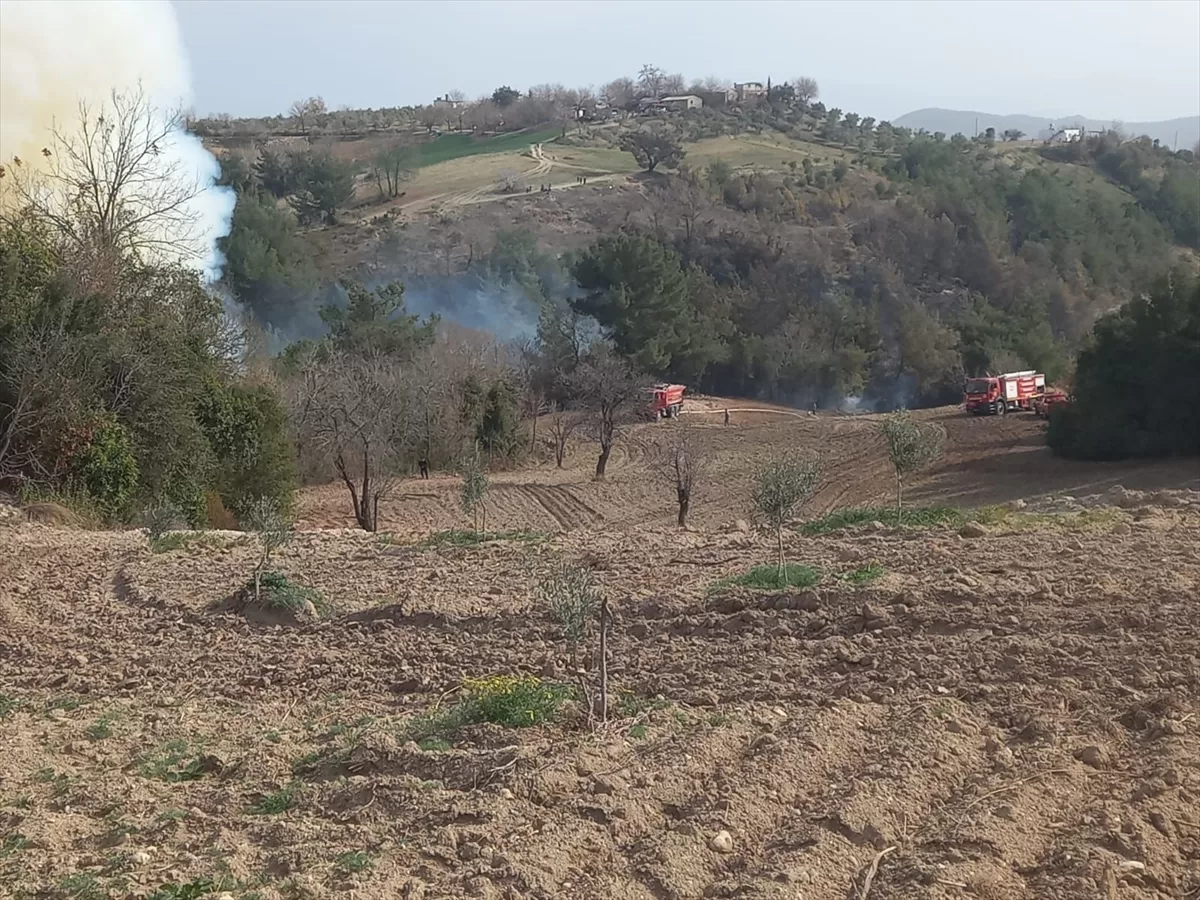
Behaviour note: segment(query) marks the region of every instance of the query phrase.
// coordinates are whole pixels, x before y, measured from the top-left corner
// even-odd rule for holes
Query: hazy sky
[[[372,0],[175,0],[192,68],[196,111],[247,115],[281,113],[294,99],[321,94],[329,106],[382,107],[426,102],[452,88],[474,97],[505,83],[522,90],[534,84],[598,85],[621,75],[634,75],[643,62],[691,77],[713,74],[732,80],[785,80],[802,74],[817,77],[825,103],[885,120],[928,106],[1061,117],[1072,114],[1139,122],[1200,114],[1200,0],[1015,0],[784,2],[750,0],[649,2],[542,0],[399,2]]]

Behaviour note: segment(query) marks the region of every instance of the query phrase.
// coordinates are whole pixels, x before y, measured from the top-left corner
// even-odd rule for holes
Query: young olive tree
[[[821,471],[820,462],[816,458],[796,455],[787,455],[770,461],[759,470],[756,476],[752,496],[754,506],[763,523],[773,531],[776,537],[778,571],[781,584],[784,578],[785,562],[783,539],[783,530],[795,517],[815,492],[819,484]]]
[[[572,669],[576,665],[579,646],[587,636],[590,625],[600,606],[601,598],[592,581],[591,573],[587,570],[566,562],[559,562],[539,581],[536,591],[538,602],[546,607],[559,625],[567,645]]]
[[[693,429],[681,425],[670,437],[667,443],[660,451],[657,468],[661,479],[675,490],[677,505],[677,523],[680,528],[686,527],[687,519],[697,485],[703,478],[708,460],[698,435]]]
[[[901,517],[905,477],[927,466],[942,454],[945,440],[945,430],[935,423],[921,423],[913,419],[908,410],[900,410],[885,417],[882,427],[882,434],[890,461],[895,471],[897,520]]]
[[[465,457],[460,466],[463,482],[461,488],[460,500],[464,512],[472,516],[476,534],[482,534],[486,529],[486,495],[489,488],[489,482],[477,451]]]
[[[273,499],[263,497],[252,501],[244,517],[244,526],[258,538],[259,554],[253,573],[254,599],[256,603],[261,602],[262,576],[268,565],[272,554],[290,541],[293,535],[291,522],[279,503]]]

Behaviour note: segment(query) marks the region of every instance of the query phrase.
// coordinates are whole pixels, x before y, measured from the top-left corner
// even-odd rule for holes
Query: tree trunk
[[[556,439],[555,453],[556,461],[556,468],[562,469],[565,456],[565,439]]]
[[[686,521],[690,506],[690,496],[688,492],[682,489],[677,488],[678,512],[677,523],[680,528],[686,527]]]
[[[596,480],[602,480],[605,476],[607,463],[611,453],[612,443],[606,445],[602,445],[602,449],[597,462],[595,473]]]
[[[903,477],[900,471],[897,469],[896,478],[896,494],[897,498],[896,503],[897,519],[896,523],[898,527],[902,522],[902,505],[903,483]]]
[[[785,568],[785,563],[783,539],[783,530],[782,526],[777,526],[777,532],[778,574],[781,587],[783,583]]]

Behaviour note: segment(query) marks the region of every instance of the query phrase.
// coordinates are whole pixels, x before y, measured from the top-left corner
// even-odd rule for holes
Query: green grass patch
[[[428,737],[418,742],[418,748],[425,752],[445,752],[450,750],[452,746],[449,742],[441,738],[433,737]]]
[[[204,767],[202,757],[202,748],[198,745],[193,745],[182,739],[176,739],[166,743],[139,760],[139,772],[144,777],[171,783],[180,783],[198,779],[204,775]]]
[[[88,873],[75,873],[62,879],[58,885],[60,893],[71,900],[107,900],[109,894],[101,885],[96,876]]]
[[[107,715],[103,715],[94,723],[87,728],[87,735],[93,740],[103,740],[112,737],[113,733],[112,725],[113,719]]]
[[[374,859],[372,855],[364,851],[356,851],[342,854],[335,859],[334,864],[336,869],[343,874],[349,875],[367,871],[374,867]]]
[[[294,807],[299,799],[299,785],[294,782],[281,789],[272,793],[264,795],[261,799],[246,810],[252,815],[279,815]]]
[[[648,734],[648,727],[644,724],[639,723],[630,726],[627,733],[629,737],[635,740],[643,740],[647,738]]]
[[[310,602],[318,616],[323,618],[333,613],[334,609],[319,591],[292,582],[286,575],[277,571],[265,571],[260,577],[261,602],[270,608],[287,611],[297,614],[303,613]],[[252,579],[242,588],[249,596],[253,596],[254,584]]]
[[[183,884],[170,883],[161,885],[156,891],[149,895],[148,900],[199,900],[210,897],[227,887],[227,880],[223,879],[219,883],[207,878],[198,878]]]
[[[534,131],[524,131],[482,138],[477,138],[470,134],[446,134],[429,141],[414,145],[408,151],[404,165],[410,169],[417,169],[456,159],[477,155],[523,151],[533,143],[550,143],[562,133],[558,127]]]
[[[23,705],[23,701],[11,696],[4,694],[0,694],[0,720],[8,717]]]
[[[64,773],[57,773],[53,768],[44,768],[39,770],[34,774],[33,779],[36,783],[52,785],[53,791],[53,796],[57,798],[62,796],[70,790],[71,784],[71,777]]]
[[[148,537],[148,543],[152,552],[157,554],[168,553],[187,546],[193,542],[197,536],[186,532],[174,531]]]
[[[671,705],[670,701],[660,697],[649,698],[640,696],[633,691],[623,690],[618,693],[615,705],[615,711],[624,718],[633,718],[645,712],[666,709]]]
[[[80,707],[82,703],[81,698],[71,695],[63,695],[65,696],[55,697],[48,701],[45,708],[47,712],[55,710],[72,711]]]
[[[886,573],[886,569],[880,565],[875,563],[871,563],[860,567],[850,572],[839,575],[840,579],[855,585],[860,585],[865,584],[883,577]]]
[[[919,507],[907,508],[898,513],[894,506],[882,507],[865,507],[836,510],[818,519],[804,523],[799,529],[804,536],[819,536],[877,521],[889,527],[905,527],[924,528],[940,526],[960,527],[968,521],[977,520],[979,516],[971,514],[977,511],[959,509],[951,507]]]
[[[399,729],[400,738],[420,742],[429,738],[446,738],[462,728],[472,724],[491,723],[511,728],[528,727],[548,723],[555,718],[562,703],[576,695],[572,686],[525,675],[521,676],[491,676],[479,679],[468,679],[457,702],[445,709],[432,711],[413,718]]]
[[[918,507],[906,508],[898,514],[894,506],[880,507],[866,507],[836,510],[821,518],[802,524],[799,531],[806,536],[825,535],[877,521],[888,527],[923,528],[943,527],[957,529],[970,522],[1013,531],[1027,531],[1057,528],[1080,530],[1108,525],[1119,519],[1119,510],[1107,508],[1058,513],[1035,513],[1013,510],[1004,505],[989,505],[976,508],[932,507]]]
[[[543,542],[550,536],[545,532],[529,530],[520,530],[489,532],[479,532],[469,529],[450,529],[434,533],[417,544],[418,549],[440,549],[448,547],[476,547],[493,541],[512,541],[532,544]]]
[[[757,566],[745,573],[724,578],[713,583],[709,588],[710,593],[716,592],[732,587],[743,587],[759,590],[777,590],[789,588],[807,588],[816,585],[820,580],[820,573],[811,566],[796,564],[788,564],[780,571],[776,564]]]
[[[1002,507],[998,507],[999,513],[993,514],[992,519],[984,523],[1002,526],[1003,530],[1016,532],[1045,530],[1056,528],[1071,531],[1108,527],[1121,519],[1121,511],[1111,508],[1088,509],[1076,512],[1052,513],[1035,513],[1010,511]]]
[[[10,856],[24,849],[29,846],[29,841],[23,834],[17,833],[13,833],[6,836],[0,843],[0,859]]]
[[[187,819],[190,814],[187,809],[175,808],[169,808],[157,814],[156,821],[163,823],[168,823],[180,821]]]

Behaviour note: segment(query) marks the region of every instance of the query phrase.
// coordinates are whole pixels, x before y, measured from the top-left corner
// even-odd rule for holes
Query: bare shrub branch
[[[411,454],[419,437],[420,400],[413,386],[413,374],[394,359],[386,356],[361,356],[326,351],[313,353],[300,365],[300,377],[293,382],[290,399],[294,426],[303,451],[321,455],[329,461],[350,494],[355,518],[361,529],[372,532],[378,529],[379,505],[396,487],[405,457]]]
[[[42,166],[11,164],[8,185],[16,199],[12,209],[29,212],[48,225],[68,249],[132,255],[152,265],[202,257],[203,237],[198,231],[199,217],[191,202],[206,190],[196,172],[189,172],[181,155],[169,151],[185,130],[181,111],[157,109],[140,87],[125,93],[113,91],[109,101],[95,107],[81,102],[75,122],[53,125]]]

